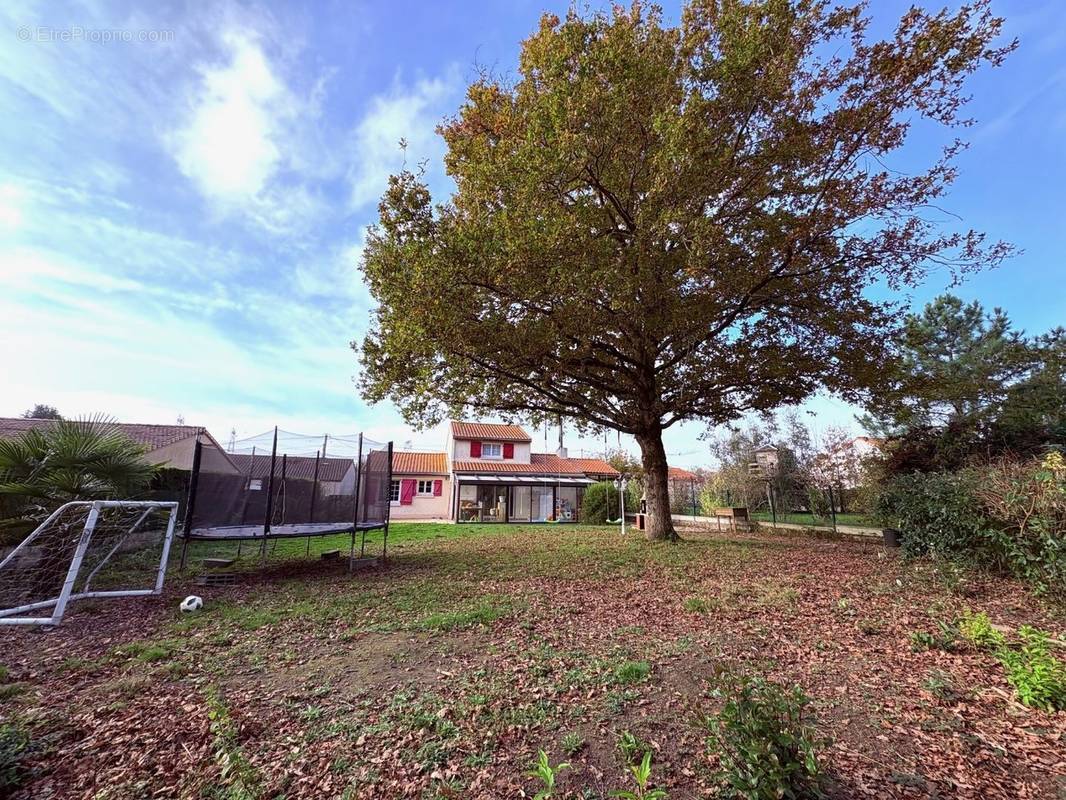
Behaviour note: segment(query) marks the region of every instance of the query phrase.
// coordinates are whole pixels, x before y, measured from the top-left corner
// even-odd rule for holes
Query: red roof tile
[[[392,471],[394,475],[401,474],[448,475],[447,454],[443,452],[424,452],[394,451]]]
[[[456,421],[452,420],[451,425],[452,438],[462,440],[477,440],[527,442],[532,442],[530,437],[519,425]]]
[[[700,476],[696,473],[677,467],[668,467],[668,480],[700,480]]]
[[[553,454],[531,454],[531,463],[516,462],[511,460],[463,460],[453,462],[453,471],[457,473],[510,474],[555,475],[579,475],[594,474],[618,475],[618,473],[607,463],[597,459],[563,459]]]
[[[615,477],[621,474],[616,469],[606,462],[600,459],[582,458],[568,458],[566,461],[580,466],[585,474],[604,475]],[[558,458],[556,455],[551,457]]]

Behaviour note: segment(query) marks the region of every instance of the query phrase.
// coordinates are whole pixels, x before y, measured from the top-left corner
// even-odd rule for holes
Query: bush
[[[1021,642],[1019,649],[1003,646],[995,653],[1005,668],[1007,680],[1015,690],[1024,705],[1052,712],[1066,709],[1066,665],[1050,653],[1050,638],[1047,633],[1028,626],[1022,626],[1018,632]]]
[[[982,561],[990,538],[988,521],[981,515],[976,497],[973,476],[969,473],[916,473],[895,478],[887,484],[878,501],[878,516],[884,522],[902,530],[904,554],[911,557],[926,555],[964,561]]]
[[[995,462],[982,471],[976,494],[986,515],[992,522],[989,540],[1000,567],[1030,584],[1040,593],[1062,596],[1066,591],[1066,463],[1060,453],[1054,452],[1041,458],[1022,462],[1006,459]]]
[[[748,800],[777,800],[781,798],[818,797],[822,771],[818,761],[818,750],[825,743],[815,738],[814,730],[803,721],[804,710],[810,702],[799,687],[787,689],[761,678],[726,676],[715,694],[727,701],[717,717],[707,720],[712,750],[718,754],[720,763],[718,777],[723,787],[723,796]]]
[[[902,529],[904,553],[909,556],[929,555],[1001,570],[1029,583],[1038,593],[1066,597],[1066,462],[1058,452],[1024,462],[1008,459],[957,473],[919,473],[898,477],[887,484],[878,501],[878,515],[884,522]]]
[[[974,647],[978,649],[990,649],[994,650],[1001,647],[1005,644],[1005,636],[993,627],[987,614],[981,612],[974,614],[967,611],[959,619],[957,625],[961,636]]]
[[[586,488],[582,499],[581,510],[581,522],[588,524],[606,524],[608,520],[617,520],[619,515],[619,491],[609,482],[600,482]]]

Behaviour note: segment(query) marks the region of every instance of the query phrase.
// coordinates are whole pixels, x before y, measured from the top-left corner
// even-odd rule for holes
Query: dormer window
[[[503,446],[499,443],[490,443],[486,442],[482,444],[482,458],[491,459],[501,459],[503,456]]]

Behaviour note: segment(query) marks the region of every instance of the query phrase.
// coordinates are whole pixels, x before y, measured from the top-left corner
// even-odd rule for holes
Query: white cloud
[[[454,98],[461,84],[458,69],[453,68],[443,77],[421,80],[413,86],[405,86],[397,82],[389,93],[372,97],[368,110],[354,131],[354,144],[350,174],[352,207],[358,209],[376,203],[386,188],[388,177],[400,169],[405,159],[412,166],[425,159],[438,163],[443,153],[443,141],[435,134],[435,128],[448,109],[445,104]],[[407,142],[406,154],[399,148],[401,138]]]
[[[23,211],[25,202],[24,192],[17,186],[13,184],[0,185],[0,232],[12,232],[22,227],[24,220],[24,215]]]
[[[174,155],[181,171],[195,183],[203,194],[224,203],[248,201],[259,195],[282,163],[283,155],[279,142],[287,122],[297,114],[298,102],[275,73],[259,43],[237,34],[227,34],[224,38],[230,57],[229,63],[220,67],[202,68],[190,120],[171,137]]]

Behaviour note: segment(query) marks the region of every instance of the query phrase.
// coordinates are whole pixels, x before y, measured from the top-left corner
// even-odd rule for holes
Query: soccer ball
[[[186,613],[198,611],[203,607],[203,601],[201,597],[193,595],[187,597],[181,602],[180,607],[181,611]]]

